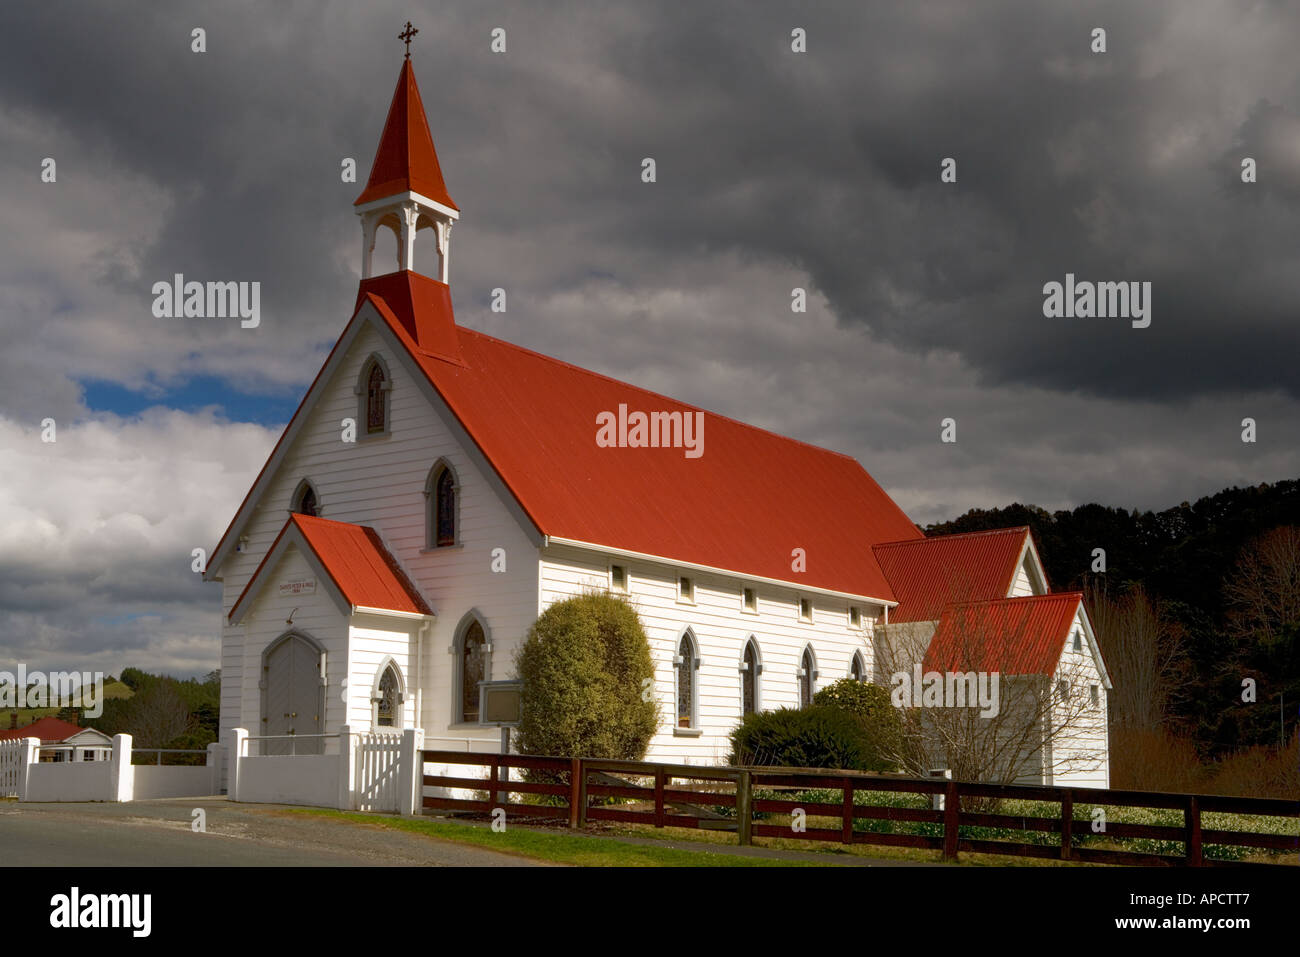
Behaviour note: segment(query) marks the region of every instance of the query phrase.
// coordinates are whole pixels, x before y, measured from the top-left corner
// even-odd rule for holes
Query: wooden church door
[[[264,666],[265,708],[263,718],[263,734],[271,736],[282,735],[314,735],[322,733],[321,653],[313,644],[298,635],[291,635],[280,641],[267,653]],[[323,739],[310,737],[302,740],[280,739],[263,741],[262,754],[323,754]]]

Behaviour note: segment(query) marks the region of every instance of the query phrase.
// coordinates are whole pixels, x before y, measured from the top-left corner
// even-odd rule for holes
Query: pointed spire
[[[411,63],[409,59],[404,61],[366,187],[353,204],[360,205],[409,191],[417,193],[453,210],[459,211],[447,192]]]

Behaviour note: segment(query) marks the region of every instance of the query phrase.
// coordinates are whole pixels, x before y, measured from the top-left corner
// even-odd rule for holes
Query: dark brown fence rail
[[[475,791],[474,799],[425,794],[422,807],[431,811],[487,814],[499,808],[515,818],[566,818],[573,829],[595,821],[734,831],[743,846],[761,837],[940,850],[951,861],[964,852],[1126,865],[1234,866],[1242,862],[1205,855],[1205,846],[1300,853],[1299,835],[1202,827],[1203,813],[1222,813],[1291,820],[1300,832],[1300,801],[1102,789],[990,784],[818,770],[689,766],[614,760],[424,751],[423,762],[485,769],[485,777],[422,774],[424,788]],[[1108,821],[1103,829],[1106,841],[1120,844],[1137,839],[1182,844],[1182,854],[1082,846],[1092,831],[1091,808],[1120,807],[1182,812],[1179,826]],[[859,793],[897,793],[928,796],[931,807],[900,807],[856,802]],[[995,813],[999,801],[1055,803],[1060,813],[1033,815]],[[991,839],[971,834],[978,829],[995,829],[1033,835],[1054,834],[1054,841]],[[906,833],[870,829],[873,822],[901,822],[923,826]],[[838,801],[805,800],[809,791],[839,792]],[[531,772],[532,780],[510,780],[510,769]],[[807,825],[800,830],[791,825],[800,815]]]

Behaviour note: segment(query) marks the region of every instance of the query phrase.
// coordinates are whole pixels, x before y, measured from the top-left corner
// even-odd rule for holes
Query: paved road
[[[0,866],[342,866],[375,865],[461,866],[545,866],[542,862],[443,841],[422,835],[285,812],[281,805],[235,805],[219,797],[112,803],[49,804],[0,802]],[[195,833],[191,828],[193,808],[206,810],[206,833]]]

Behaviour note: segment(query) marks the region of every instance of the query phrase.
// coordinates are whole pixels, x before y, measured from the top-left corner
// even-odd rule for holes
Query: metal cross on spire
[[[398,35],[398,38],[405,41],[406,47],[406,51],[405,58],[409,60],[410,56],[410,50],[409,48],[411,39],[419,32],[418,29],[413,28],[411,22],[407,21],[403,32]]]

